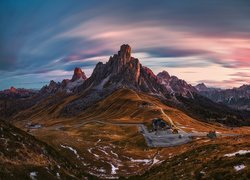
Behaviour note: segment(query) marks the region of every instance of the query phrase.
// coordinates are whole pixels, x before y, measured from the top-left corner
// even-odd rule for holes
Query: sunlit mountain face
[[[250,59],[249,34],[250,30],[249,23],[249,14],[250,2],[242,0],[238,1],[229,0],[201,2],[193,0],[187,2],[179,1],[145,1],[141,2],[127,1],[122,2],[112,1],[68,1],[36,1],[26,0],[18,2],[1,1],[0,12],[1,37],[0,62],[1,81],[0,89],[5,89],[11,86],[19,87],[40,88],[51,80],[60,81],[65,77],[69,78],[73,69],[79,66],[84,69],[86,75],[90,76],[96,63],[100,61],[105,63],[108,58],[121,44],[128,43],[133,47],[133,52],[142,62],[156,73],[166,69],[172,75],[176,75],[194,85],[204,81],[209,87],[232,88],[245,84],[249,84]]]
[[[249,179],[250,131],[250,38],[250,1],[214,0],[209,1],[191,0],[185,2],[180,0],[168,1],[117,1],[53,0],[35,1],[31,0],[13,1],[1,0],[0,5],[0,159],[0,179],[139,179]]]

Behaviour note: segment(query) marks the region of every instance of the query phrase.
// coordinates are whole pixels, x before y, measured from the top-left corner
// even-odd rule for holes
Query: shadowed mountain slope
[[[19,129],[7,123],[3,120],[0,120],[0,130],[1,134],[0,143],[0,179],[56,179],[60,178],[65,179],[75,179],[91,177],[91,176],[79,171],[79,170],[74,164],[70,164],[68,160],[64,157],[60,156],[60,154],[50,146],[38,140],[34,137]]]

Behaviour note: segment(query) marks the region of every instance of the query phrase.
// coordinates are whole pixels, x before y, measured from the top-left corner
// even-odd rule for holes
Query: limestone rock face
[[[199,83],[201,84],[198,84],[194,87],[199,91],[209,91],[209,88],[203,83]]]
[[[195,86],[200,95],[204,96],[208,98],[217,103],[221,103],[226,105],[234,109],[239,110],[245,110],[250,111],[250,85],[243,85],[237,88],[227,89],[223,89],[206,87],[204,84],[199,84]]]
[[[87,78],[85,74],[81,69],[82,68],[77,67],[74,69],[74,73],[71,80],[73,82],[81,78],[84,80],[88,79]]]
[[[164,71],[163,71],[159,73],[158,72],[157,76],[160,83],[160,84],[164,85],[167,90],[173,95],[180,95],[186,97],[193,97],[193,93],[197,93],[197,90],[193,86],[189,84],[185,81],[175,76],[170,76],[168,72]]]
[[[157,76],[148,68],[141,65],[138,59],[131,56],[131,52],[132,50],[130,46],[125,44],[120,47],[120,49],[117,54],[110,57],[108,62],[104,64],[101,61],[97,64],[92,74],[80,88],[79,91],[92,87],[94,89],[102,90],[105,88],[113,89],[111,90],[122,88],[129,88],[134,89],[140,91],[151,93],[157,93],[161,91],[165,93],[168,92],[163,90],[164,88],[158,81]]]
[[[121,60],[123,65],[124,65],[128,62],[130,61],[131,57],[131,48],[128,44],[124,44],[120,47],[120,51],[118,51],[118,55]]]
[[[53,93],[57,92],[57,91],[60,87],[60,83],[54,82],[56,81],[51,80],[49,84],[50,85],[46,85],[42,87],[40,91],[42,94]]]
[[[168,72],[167,71],[163,71],[157,74],[157,78],[158,76],[160,79],[161,80],[165,79],[163,80],[169,80],[170,78],[170,76]]]

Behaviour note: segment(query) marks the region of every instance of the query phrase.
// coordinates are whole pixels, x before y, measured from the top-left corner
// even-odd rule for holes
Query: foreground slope
[[[31,178],[46,179],[51,179],[66,178],[75,179],[87,177],[91,177],[79,171],[79,169],[75,165],[70,163],[56,151],[53,148],[38,140],[34,137],[26,133],[21,130],[16,128],[0,119],[0,130],[1,134],[0,141],[0,179],[27,179]]]
[[[190,144],[191,148],[186,146],[182,148],[187,148],[188,150],[175,156],[169,153],[169,158],[161,164],[152,168],[144,174],[140,176],[134,176],[129,179],[147,179],[154,180],[164,179],[168,180],[173,179],[245,179],[249,179],[250,175],[250,144],[249,140],[250,136],[246,135],[247,136],[234,137],[230,137],[219,139],[214,140],[209,142],[206,140],[200,141],[198,146],[195,142]]]

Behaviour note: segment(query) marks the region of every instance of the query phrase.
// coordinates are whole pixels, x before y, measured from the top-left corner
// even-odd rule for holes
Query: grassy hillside
[[[143,123],[150,128],[152,119],[156,117],[162,117],[165,121],[170,122],[169,118],[172,120],[175,126],[187,132],[207,132],[215,129],[218,133],[233,134],[249,134],[250,127],[231,128],[217,124],[210,124],[196,120],[177,109],[164,104],[158,99],[152,96],[127,89],[121,89],[111,94],[111,95],[86,109],[80,112],[77,116],[66,118],[60,117],[60,112],[66,104],[76,97],[76,96],[61,98],[55,103],[48,103],[54,99],[51,97],[45,101],[45,104],[38,105],[18,114],[13,121],[15,125],[26,131],[27,129],[31,135],[48,144],[71,163],[77,165],[81,172],[86,172],[104,178],[109,178],[130,176],[144,173],[156,165],[160,162],[168,159],[170,152],[172,157],[182,154],[202,145],[212,142],[205,137],[202,139],[194,139],[193,142],[179,146],[164,148],[149,148],[146,144],[143,135],[139,132],[137,124]],[[29,123],[42,125],[38,128],[29,128]]]
[[[0,119],[0,130],[1,134],[0,141],[0,179],[28,179],[32,176],[39,179],[58,179],[59,177],[65,179],[81,179],[85,177],[92,177],[82,172],[73,164],[71,164],[55,150],[50,146],[38,140],[34,137],[19,129],[14,127]]]
[[[223,180],[226,179],[250,179],[250,153],[240,155],[240,154],[230,157],[224,155],[236,152],[240,150],[250,150],[249,134],[247,136],[231,138],[218,139],[214,141],[192,148],[185,152],[175,156],[168,159],[158,166],[154,167],[141,176],[134,176],[129,179],[147,179],[154,180],[164,179],[168,180],[173,179],[219,179]],[[240,170],[236,170],[235,168],[240,165],[246,167]]]

